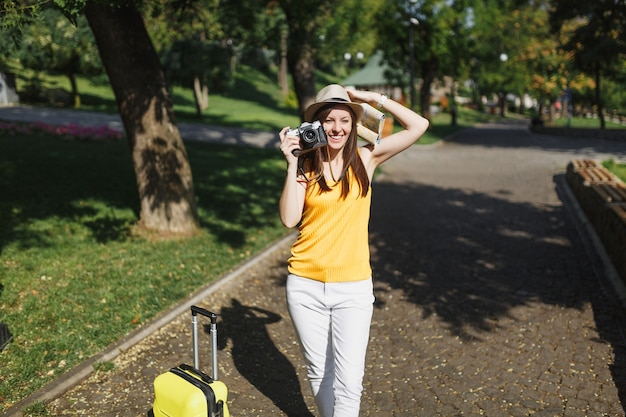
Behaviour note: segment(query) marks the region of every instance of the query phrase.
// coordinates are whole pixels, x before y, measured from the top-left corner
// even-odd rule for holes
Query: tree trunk
[[[456,81],[454,78],[451,85],[451,98],[449,102],[451,118],[451,126],[457,126],[457,114],[456,93]]]
[[[201,117],[203,112],[208,106],[208,87],[201,82],[199,76],[195,75],[193,82],[193,88],[196,105],[196,116]]]
[[[595,72],[595,76],[596,84],[595,91],[597,110],[598,116],[600,120],[600,128],[604,130],[606,127],[601,92],[600,86],[601,80],[601,74],[600,65],[596,64]]]
[[[315,73],[315,51],[313,45],[316,25],[314,17],[305,20],[303,11],[308,10],[314,16],[318,8],[325,7],[324,1],[318,1],[314,4],[297,0],[281,0],[280,3],[287,21],[291,23],[287,25],[287,65],[293,81],[294,90],[298,101],[300,117],[302,121],[305,109],[314,102],[316,94]]]
[[[314,102],[316,94],[315,77],[315,68],[312,48],[309,43],[299,44],[297,48],[292,42],[288,52],[288,64],[292,76],[294,88],[299,105],[299,114],[302,121],[303,115],[306,108]]]
[[[501,117],[506,117],[506,99],[507,93],[503,88],[498,94],[498,98],[499,112]]]
[[[556,108],[555,101],[551,98],[549,99],[548,116],[549,114],[548,119],[549,123],[553,123],[556,117]]]
[[[140,200],[140,225],[149,230],[169,234],[190,234],[197,231],[198,225],[192,176],[185,148],[174,118],[172,102],[168,92],[163,71],[139,11],[131,5],[110,8],[96,1],[88,1],[84,11],[94,35],[99,52],[109,78],[130,145]]]
[[[283,97],[287,97],[289,92],[288,77],[287,52],[287,29],[283,27],[281,30],[280,53],[280,62],[278,74],[278,81]]]
[[[74,108],[80,108],[81,104],[81,101],[80,96],[78,90],[76,78],[75,74],[73,72],[68,74],[67,75],[71,86],[72,104]]]
[[[432,120],[432,115],[430,110],[431,98],[431,86],[434,81],[435,77],[435,71],[433,67],[429,66],[424,66],[422,63],[423,69],[421,72],[422,80],[422,84],[420,88],[419,94],[421,111],[423,117],[429,120]],[[436,64],[432,64],[433,66]]]
[[[520,103],[518,112],[523,115],[525,114],[526,110],[525,105],[525,101],[526,93],[527,92],[523,91],[520,97]]]

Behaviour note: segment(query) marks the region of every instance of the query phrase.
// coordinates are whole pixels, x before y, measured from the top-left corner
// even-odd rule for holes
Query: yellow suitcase
[[[184,364],[173,368],[154,379],[154,389],[155,397],[152,409],[148,412],[148,416],[161,417],[230,417],[227,405],[228,389],[222,381],[218,381],[217,364],[217,314],[197,306],[191,306],[194,367]],[[199,370],[198,337],[198,314],[208,317],[211,321],[210,329],[212,349],[212,376],[207,375]]]

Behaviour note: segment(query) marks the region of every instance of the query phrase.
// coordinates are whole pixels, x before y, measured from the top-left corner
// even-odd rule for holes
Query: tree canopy
[[[626,0],[597,0],[593,2],[582,0],[552,0],[553,7],[550,17],[550,21],[553,32],[560,33],[564,38],[563,49],[569,53],[574,67],[586,74],[594,77],[596,94],[595,101],[601,121],[601,128],[606,127],[603,112],[604,104],[601,94],[601,82],[603,75],[612,81],[619,80],[623,75],[624,62],[626,54]]]
[[[101,61],[113,89],[131,147],[142,205],[141,224],[158,230],[192,232],[197,227],[192,178],[182,140],[176,128],[169,90],[170,83],[183,83],[195,89],[199,113],[204,109],[208,90],[228,92],[229,71],[236,70],[236,63],[258,49],[273,51],[275,59],[286,63],[300,113],[313,101],[318,88],[316,76],[318,69],[336,73],[346,68],[346,57],[363,56],[362,62],[349,60],[357,68],[375,51],[383,49],[391,83],[401,87],[413,107],[419,102],[421,112],[429,118],[433,82],[451,77],[451,95],[455,96],[457,84],[470,80],[476,97],[498,97],[503,109],[507,95],[532,95],[542,105],[555,103],[563,91],[574,91],[573,97],[587,97],[597,108],[604,128],[603,110],[607,97],[615,108],[625,100],[614,93],[601,96],[601,85],[622,86],[626,78],[626,33],[626,0],[374,0],[262,0],[25,0],[18,2],[9,0],[1,2],[0,21],[4,36],[0,40],[0,70],[10,70],[18,63],[33,70],[61,73],[71,78],[97,70]],[[98,53],[94,49],[85,21],[89,24]],[[594,97],[583,96],[592,88],[596,89]],[[419,99],[412,93],[419,84]],[[60,19],[59,10],[71,23]]]

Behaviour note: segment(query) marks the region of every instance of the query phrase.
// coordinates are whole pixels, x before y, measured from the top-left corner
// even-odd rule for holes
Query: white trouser
[[[288,308],[298,336],[307,367],[307,373],[316,403],[322,417],[358,417],[359,413],[366,354],[374,300],[372,279],[353,282],[325,283],[289,274],[286,287]]]

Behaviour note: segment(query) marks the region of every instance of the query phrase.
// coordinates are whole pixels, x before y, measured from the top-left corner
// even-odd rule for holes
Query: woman
[[[428,129],[428,121],[403,105],[375,92],[347,90],[333,83],[317,93],[316,102],[307,108],[303,116],[307,122],[320,121],[327,136],[328,144],[295,157],[294,152],[301,149],[299,136],[287,135],[288,126],[280,131],[280,148],[287,161],[287,173],[279,205],[281,220],[286,227],[294,227],[299,224],[299,235],[291,250],[292,254],[288,262],[287,303],[307,366],[307,373],[316,403],[322,417],[358,417],[359,412],[366,353],[374,301],[368,238],[372,178],[375,170],[380,164],[412,145]],[[359,103],[367,103],[391,114],[405,129],[384,138],[378,145],[370,144],[357,148],[357,124],[364,110]]]

